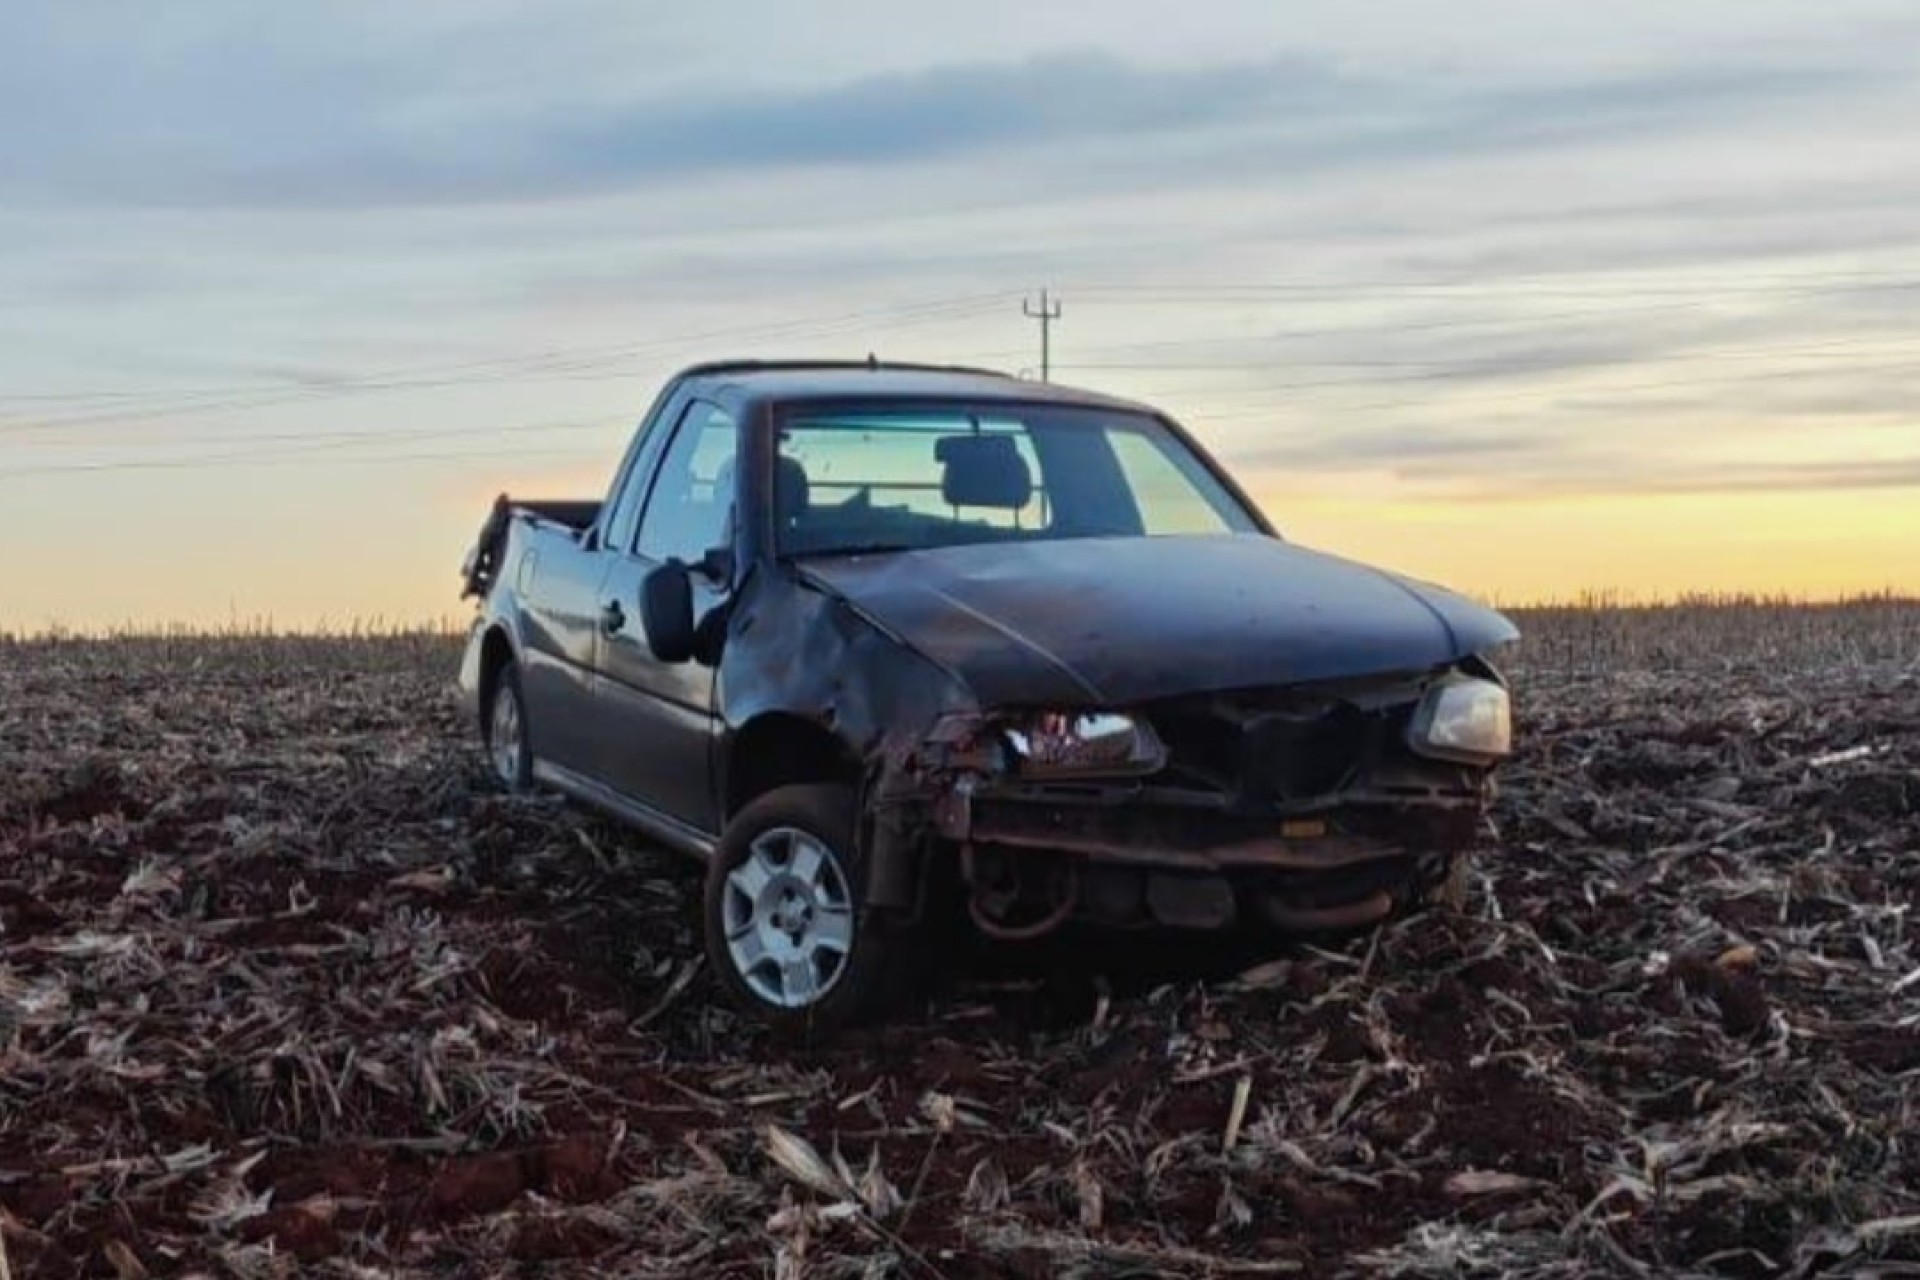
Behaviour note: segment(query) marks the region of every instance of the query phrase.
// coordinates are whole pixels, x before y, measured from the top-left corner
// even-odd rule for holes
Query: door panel
[[[621,793],[710,833],[718,828],[712,754],[717,735],[713,669],[694,662],[667,664],[656,660],[647,645],[641,609],[641,586],[647,574],[670,557],[693,564],[714,546],[730,546],[739,434],[731,417],[713,405],[697,401],[688,406],[661,457],[645,503],[633,550],[611,550],[600,602],[609,623],[597,635],[595,666],[601,715],[596,727],[596,775]],[[694,571],[695,617],[700,617],[723,601],[722,587]]]
[[[713,669],[696,662],[665,664],[655,659],[648,647],[639,607],[642,579],[655,565],[627,555],[612,567],[603,586],[605,599],[626,601],[623,625],[600,635],[597,692],[606,733],[597,745],[603,761],[598,771],[613,788],[704,831],[716,832],[718,823],[712,789],[713,765],[711,753],[716,731]],[[694,595],[696,618],[719,602],[720,594],[696,572]]]
[[[636,430],[594,523],[577,539],[547,529],[530,533],[530,545],[515,570],[514,591],[522,650],[522,689],[527,701],[528,729],[536,758],[590,776],[597,766],[595,723],[596,646],[603,622],[601,585],[612,557],[605,552],[611,526],[615,545],[630,545],[644,488],[665,441],[687,402],[676,384],[668,384]]]
[[[592,757],[592,737],[585,729],[591,717],[594,648],[599,620],[599,583],[605,572],[605,555],[558,536],[542,536],[529,553],[538,557],[522,575],[518,587],[522,649],[522,683],[533,755],[571,769],[588,768]]]

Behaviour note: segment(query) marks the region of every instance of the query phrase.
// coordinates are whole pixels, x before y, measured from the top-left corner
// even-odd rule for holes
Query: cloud
[[[1553,449],[1555,443],[1538,433],[1508,432],[1440,431],[1412,428],[1339,433],[1330,431],[1314,437],[1223,449],[1235,462],[1252,467],[1342,471],[1371,468],[1386,463],[1399,472],[1403,464],[1446,463],[1450,474],[1458,474],[1464,464],[1470,472],[1497,462],[1534,458]]]
[[[1680,458],[1583,447],[1582,442],[1520,432],[1466,434],[1380,431],[1322,443],[1275,444],[1252,449],[1223,446],[1220,452],[1236,467],[1303,484],[1311,475],[1386,478],[1406,497],[1452,502],[1487,502],[1604,496],[1864,490],[1920,487],[1920,455],[1854,461],[1744,462],[1728,457]]]
[[[827,164],[877,165],[916,162],[1003,146],[1030,146],[1051,141],[1122,136],[1139,139],[1245,119],[1250,114],[1349,101],[1365,87],[1347,82],[1330,68],[1298,58],[1184,69],[1148,68],[1089,51],[1003,64],[951,65],[853,80],[829,87],[778,94],[766,92],[699,105],[644,103],[582,131],[562,130],[555,136],[562,153],[593,168],[603,166],[635,176],[717,168]]]
[[[611,0],[478,0],[455,7],[358,0],[270,11],[252,0],[0,7],[0,426],[0,465],[189,454],[196,439],[417,430],[487,452],[531,423],[628,421],[676,364],[721,354],[824,354],[1031,365],[1037,336],[1019,314],[1019,292],[1045,284],[1067,294],[1053,353],[1104,389],[1164,405],[1266,487],[1458,504],[1579,494],[1886,488],[1915,482],[1920,440],[1910,414],[1920,376],[1873,370],[1912,328],[1920,262],[1920,188],[1912,153],[1914,25],[1862,26],[1902,0],[1708,0],[1581,7],[1520,0],[1354,0],[1301,22],[1294,6],[1232,0],[1172,12],[1140,0],[980,1],[880,23],[867,0],[640,7]],[[499,485],[545,487],[544,469],[486,457],[324,476],[301,469],[76,473],[19,490],[0,518],[0,547],[36,553],[56,509],[104,503],[123,518],[76,529],[58,582],[13,610],[81,613],[116,595],[120,527],[172,548],[196,528],[216,551],[261,507],[280,530],[246,581],[225,569],[167,595],[209,615],[298,592],[304,609],[365,608],[366,574],[288,574],[293,558],[333,563],[345,484],[381,505],[380,542],[419,565],[414,599],[439,601],[472,517],[416,501],[454,467],[481,501]],[[1098,288],[1277,284],[1256,301],[1217,287],[1192,305]],[[1773,287],[1766,277],[1860,272],[1879,277],[1874,289]],[[1849,559],[1898,558],[1864,522]],[[355,382],[406,369],[451,370],[372,389]],[[1370,290],[1366,281],[1452,281],[1446,290]],[[1559,514],[1546,503],[1529,528],[1551,541]],[[1832,342],[1832,358],[1776,355]]]
[[[1258,435],[1243,421],[1205,432],[1234,463],[1274,475],[1361,479],[1416,497],[1458,501],[1529,499],[1562,496],[1905,488],[1920,483],[1920,425],[1912,414],[1920,364],[1791,364],[1783,354],[1781,362],[1696,360],[1642,383],[1630,369],[1617,389],[1573,392],[1547,381],[1523,405],[1500,407],[1501,396],[1464,391],[1454,398],[1404,402],[1384,423],[1379,413],[1333,404],[1286,415]]]
[[[166,33],[165,43],[83,41],[73,20],[15,15],[0,20],[14,53],[0,56],[0,110],[17,123],[0,193],[58,204],[336,208],[548,200],[586,193],[657,190],[700,177],[818,168],[890,171],[963,160],[999,164],[1039,153],[1058,157],[1054,185],[1076,170],[1106,183],[1163,184],[1197,173],[1212,181],[1525,148],[1684,126],[1700,119],[1872,88],[1876,75],[1804,65],[1684,66],[1655,71],[1594,73],[1543,87],[1363,73],[1324,53],[1293,52],[1177,65],[1088,48],[1000,60],[962,60],[775,86],[722,76],[694,83],[639,71],[625,82],[544,80],[538,93],[511,94],[462,74],[434,48],[434,33],[400,28],[375,53],[332,35],[303,45],[300,32],[233,21]],[[485,67],[508,63],[519,27],[483,27],[451,43]],[[22,58],[41,43],[43,59]]]
[[[1920,487],[1920,457],[1904,457],[1866,462],[1813,462],[1793,464],[1754,464],[1720,461],[1665,468],[1656,471],[1579,476],[1552,472],[1529,478],[1506,476],[1496,484],[1451,489],[1451,496],[1487,500],[1534,499],[1628,494],[1665,495],[1871,490]]]

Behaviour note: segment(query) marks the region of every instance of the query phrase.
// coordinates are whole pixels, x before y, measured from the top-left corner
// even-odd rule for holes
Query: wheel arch
[[[723,814],[728,821],[759,797],[785,785],[837,783],[859,789],[864,769],[856,752],[842,736],[814,720],[787,711],[768,711],[757,715],[728,736],[722,750],[720,796]]]
[[[505,624],[496,623],[487,629],[481,641],[477,709],[481,731],[485,732],[492,709],[492,701],[502,672],[519,657]]]

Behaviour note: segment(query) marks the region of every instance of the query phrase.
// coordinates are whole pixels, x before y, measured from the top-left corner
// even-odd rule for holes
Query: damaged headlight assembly
[[[1024,776],[1130,776],[1155,772],[1166,762],[1166,748],[1146,722],[1118,712],[1069,710],[1016,713],[999,718],[999,732],[1017,772]]]
[[[1432,758],[1474,764],[1488,764],[1510,755],[1512,747],[1510,699],[1507,689],[1494,681],[1476,678],[1459,678],[1444,681],[1427,691],[1408,725],[1408,744],[1415,752]]]

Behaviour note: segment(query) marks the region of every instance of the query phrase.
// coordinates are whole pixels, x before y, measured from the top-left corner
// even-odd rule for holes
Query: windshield
[[[1177,435],[1151,416],[1093,408],[995,405],[987,406],[797,408],[784,415],[778,437],[774,487],[778,546],[788,556],[935,547],[970,543],[1096,537],[1259,532],[1256,521]]]

